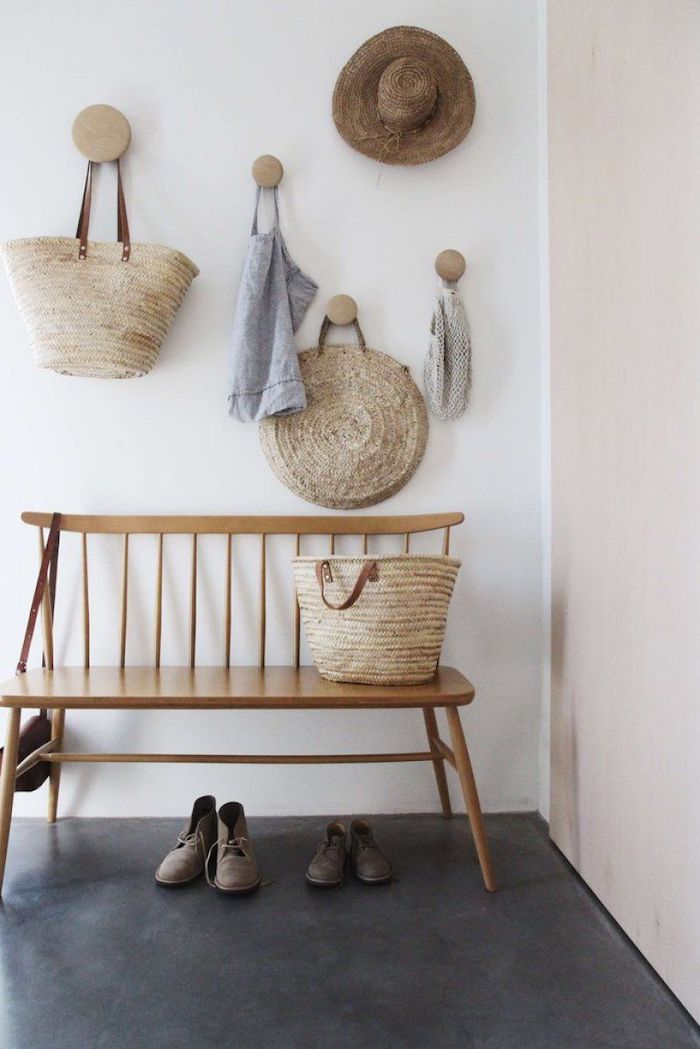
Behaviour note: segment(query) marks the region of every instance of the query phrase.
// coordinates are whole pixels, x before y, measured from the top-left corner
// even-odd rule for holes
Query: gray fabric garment
[[[280,230],[277,188],[273,190],[275,215],[273,228],[267,233],[258,233],[258,212],[261,190],[258,186],[252,230],[239,291],[232,337],[229,372],[229,414],[243,422],[258,421],[268,416],[289,414],[306,408],[306,397],[293,336],[300,325],[318,288],[317,284],[303,273],[290,257]]]

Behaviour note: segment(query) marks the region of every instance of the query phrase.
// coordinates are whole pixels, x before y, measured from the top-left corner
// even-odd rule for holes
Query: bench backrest
[[[402,552],[410,552],[412,536],[418,533],[440,532],[442,553],[449,553],[450,529],[464,521],[463,513],[379,516],[163,516],[61,515],[61,535],[74,532],[80,537],[83,661],[85,668],[90,665],[90,560],[89,535],[114,535],[122,537],[122,556],[119,634],[119,666],[125,667],[127,659],[127,627],[131,536],[154,535],[157,540],[154,576],[153,666],[160,667],[163,630],[163,603],[164,548],[168,535],[190,536],[189,584],[188,662],[194,668],[197,654],[198,546],[200,536],[224,536],[221,570],[225,583],[221,614],[223,641],[221,648],[221,664],[228,668],[232,662],[232,635],[234,579],[234,545],[237,536],[258,536],[257,571],[259,592],[257,637],[258,665],[265,666],[268,613],[268,539],[273,536],[293,537],[295,554],[312,552],[302,548],[302,537],[311,535],[324,543],[319,556],[336,552],[336,539],[341,536],[358,536],[358,553],[370,553],[377,536],[395,536]],[[54,664],[53,624],[47,593],[43,607],[44,656],[48,667]],[[51,513],[24,512],[22,521],[38,528],[41,550],[52,518]],[[292,665],[300,666],[300,620],[298,604],[295,599],[290,622],[292,626]]]

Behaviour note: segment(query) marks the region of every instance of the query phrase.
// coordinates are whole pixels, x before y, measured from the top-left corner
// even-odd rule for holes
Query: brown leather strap
[[[79,258],[83,260],[86,256],[87,246],[87,240],[91,202],[92,184],[92,161],[88,160],[87,170],[77,228],[76,233],[76,237],[79,241]]]
[[[331,566],[327,559],[316,563],[315,570],[321,593],[321,597],[325,605],[331,610],[345,610],[353,606],[359,598],[367,582],[378,580],[378,568],[376,560],[365,562],[359,574],[355,584],[349,596],[341,604],[335,605],[328,601],[325,595],[324,588],[325,583],[333,581]]]
[[[325,316],[321,326],[319,337],[319,348],[323,349],[328,331],[332,323],[329,317]],[[356,319],[352,322],[357,335],[359,347],[364,351],[366,349],[366,345],[364,337],[358,321]]]
[[[118,219],[117,240],[123,244],[122,261],[128,261],[131,250],[131,246],[128,220],[119,159],[117,159],[117,195]]]
[[[61,519],[61,513],[54,513],[43,554],[30,611],[26,630],[17,667],[17,674],[26,672],[28,659],[39,610],[44,594],[48,577],[50,598],[52,605],[52,613],[55,600],[55,590]]]
[[[79,259],[85,259],[87,255],[87,248],[92,195],[93,161],[88,161],[88,165],[77,229],[76,237],[79,241]],[[127,214],[119,159],[117,162],[117,240],[122,243],[122,261],[129,261],[131,246]]]

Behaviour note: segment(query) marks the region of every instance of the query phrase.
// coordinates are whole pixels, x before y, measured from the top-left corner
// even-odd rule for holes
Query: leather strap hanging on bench
[[[48,579],[51,611],[52,617],[54,612],[61,517],[61,513],[53,513],[50,528],[41,563],[29,614],[28,621],[17,667],[17,674],[26,672],[29,654],[39,611]]]
[[[52,618],[54,614],[61,516],[58,512],[52,516],[51,524],[41,563],[17,668],[18,675],[26,672],[30,649],[36,626],[37,619],[48,581],[51,614]],[[51,723],[46,709],[41,709],[38,716],[31,717],[21,728],[18,750],[18,764],[41,746],[51,740]],[[26,792],[38,789],[48,776],[50,771],[50,764],[45,761],[39,761],[16,779],[15,791]],[[3,759],[2,751],[0,751],[0,765]],[[46,665],[45,656],[41,664]]]

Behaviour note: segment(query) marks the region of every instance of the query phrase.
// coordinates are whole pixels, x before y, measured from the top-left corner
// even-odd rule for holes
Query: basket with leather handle
[[[17,668],[17,674],[25,673],[37,618],[48,581],[51,616],[54,611],[60,534],[61,514],[54,513],[43,555]],[[37,749],[50,741],[52,729],[47,710],[42,708],[39,714],[31,718],[23,725],[19,735],[18,756],[18,766]],[[48,777],[51,765],[45,761],[39,761],[17,777],[15,784],[15,792],[30,792],[39,788]],[[0,769],[4,758],[3,750],[0,749]]]
[[[185,255],[166,246],[131,242],[119,161],[117,167],[117,244],[88,241],[94,163],[89,160],[76,237],[34,237],[8,241],[0,248],[18,307],[28,329],[35,364],[63,374],[99,378],[127,378],[142,375],[151,370],[177,310],[198,268]]]
[[[334,556],[322,560],[312,557],[297,557],[293,561],[296,590],[305,631],[315,664],[321,676],[331,680],[359,683],[407,685],[429,681],[436,671],[444,638],[448,607],[461,561],[448,556],[403,554],[394,556]]]

